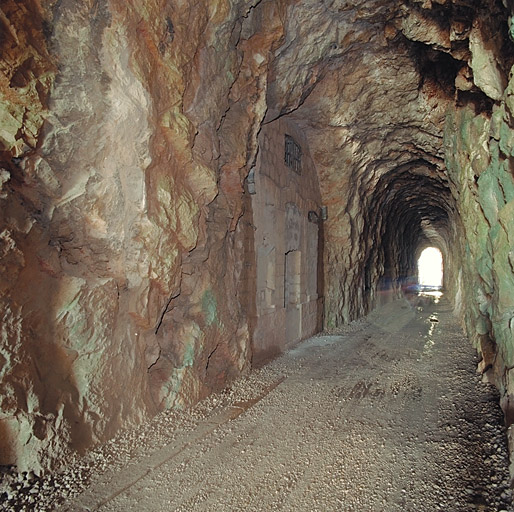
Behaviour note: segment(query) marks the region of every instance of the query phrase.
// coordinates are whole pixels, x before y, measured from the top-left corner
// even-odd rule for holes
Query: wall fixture
[[[309,211],[308,214],[308,218],[309,222],[315,223],[319,223],[319,215],[314,211]]]

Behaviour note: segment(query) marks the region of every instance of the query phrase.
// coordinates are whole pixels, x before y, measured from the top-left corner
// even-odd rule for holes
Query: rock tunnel
[[[218,0],[204,3],[173,0],[104,0],[70,1],[4,0],[0,7],[0,156],[1,345],[0,350],[0,464],[44,472],[72,451],[82,452],[164,409],[187,406],[228,385],[234,378],[312,334],[351,322],[399,295],[403,286],[416,281],[418,256],[425,247],[439,247],[444,259],[444,289],[481,359],[479,368],[499,390],[508,428],[512,420],[514,349],[514,81],[510,72],[514,61],[514,6],[508,0],[319,0]]]

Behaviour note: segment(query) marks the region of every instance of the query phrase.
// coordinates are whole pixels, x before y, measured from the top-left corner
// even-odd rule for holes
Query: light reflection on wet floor
[[[428,319],[429,323],[430,322],[426,341],[423,348],[422,357],[431,357],[435,343],[433,339],[433,335],[437,324],[439,322],[437,313],[433,312]],[[433,300],[433,304],[439,304],[441,298],[443,294],[441,291],[421,291],[418,295],[428,297]]]

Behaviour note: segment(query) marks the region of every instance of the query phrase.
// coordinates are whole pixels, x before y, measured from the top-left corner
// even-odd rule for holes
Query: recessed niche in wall
[[[284,307],[288,307],[291,305],[295,305],[300,303],[301,286],[301,251],[291,251],[285,254],[284,290]]]

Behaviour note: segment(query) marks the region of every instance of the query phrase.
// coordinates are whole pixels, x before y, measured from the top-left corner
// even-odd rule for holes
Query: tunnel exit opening
[[[443,284],[443,274],[444,270],[443,265],[443,259],[441,251],[435,247],[428,247],[423,250],[418,260],[418,283],[421,289],[441,289]]]

